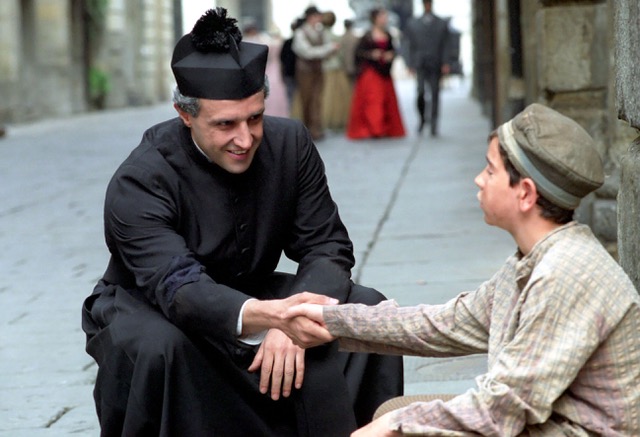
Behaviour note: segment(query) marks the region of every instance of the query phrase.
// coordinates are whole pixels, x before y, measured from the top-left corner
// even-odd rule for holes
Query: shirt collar
[[[197,150],[206,158],[209,163],[213,162],[211,160],[202,149],[196,142],[192,136],[192,141]]]
[[[526,283],[534,269],[539,263],[549,250],[557,241],[565,236],[566,232],[576,232],[581,226],[578,222],[572,221],[557,228],[550,232],[534,245],[529,254],[524,255],[519,250],[516,255],[517,261],[515,266],[516,278],[519,284],[523,281]]]

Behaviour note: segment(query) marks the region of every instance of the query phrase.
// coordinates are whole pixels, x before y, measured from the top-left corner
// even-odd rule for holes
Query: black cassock
[[[83,328],[87,335],[87,350],[99,365],[94,395],[103,435],[258,436],[345,436],[370,420],[377,405],[403,392],[402,357],[338,352],[335,343],[306,350],[304,387],[275,402],[258,391],[259,374],[246,371],[258,348],[237,341],[237,325],[240,308],[248,298],[282,298],[304,290],[334,296],[342,302],[359,302],[374,305],[385,298],[378,292],[352,283],[349,272],[354,263],[352,244],[329,192],[322,161],[305,128],[297,121],[264,117],[264,138],[248,171],[235,176],[210,163],[192,142],[189,129],[177,118],[152,127],[114,175],[107,189],[104,214],[106,240],[111,256],[107,271],[83,306]],[[296,275],[274,272],[282,253],[299,263]]]

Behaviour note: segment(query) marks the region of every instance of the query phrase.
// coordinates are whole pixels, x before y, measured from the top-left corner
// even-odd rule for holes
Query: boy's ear
[[[535,207],[539,194],[536,186],[533,180],[529,178],[523,178],[520,182],[520,186],[521,190],[520,195],[520,207],[522,211],[528,211]]]

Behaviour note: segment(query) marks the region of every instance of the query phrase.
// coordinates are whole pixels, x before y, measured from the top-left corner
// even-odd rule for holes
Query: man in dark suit
[[[293,106],[294,96],[296,85],[295,73],[297,56],[293,50],[292,46],[293,44],[293,35],[296,29],[303,23],[303,19],[297,19],[292,22],[290,27],[292,32],[292,36],[283,42],[280,53],[281,75],[286,88],[286,93],[288,102],[289,112],[291,115],[291,109]]]
[[[418,130],[419,134],[423,131],[425,124],[430,123],[432,136],[436,136],[438,132],[439,100],[440,84],[441,76],[449,73],[447,47],[449,32],[448,22],[432,13],[432,0],[423,0],[424,14],[420,17],[413,18],[408,24],[404,34],[405,54],[410,71],[416,75],[417,85],[417,107],[420,120]],[[430,96],[426,95],[426,86],[429,86]]]
[[[346,435],[369,421],[378,405],[402,392],[402,358],[370,354],[338,353],[336,344],[304,351],[286,336],[292,325],[305,323],[303,318],[288,324],[280,316],[289,303],[308,300],[304,290],[322,294],[314,299],[375,304],[385,299],[378,291],[352,283],[353,247],[330,194],[321,159],[309,133],[299,121],[264,115],[268,84],[265,77],[268,47],[244,42],[235,22],[222,8],[208,11],[175,47],[171,64],[177,84],[173,102],[179,116],[148,128],[141,141],[115,173],[107,189],[104,212],[106,242],[111,256],[106,272],[84,304],[82,326],[87,336],[87,351],[99,365],[94,394],[102,435],[319,437]],[[299,264],[296,275],[275,272],[282,253]]]

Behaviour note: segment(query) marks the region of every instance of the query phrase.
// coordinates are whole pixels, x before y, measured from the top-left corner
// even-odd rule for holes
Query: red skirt
[[[346,134],[348,138],[353,139],[389,137],[403,137],[405,132],[400,113],[392,78],[381,75],[372,68],[366,68],[357,79],[354,91]]]

